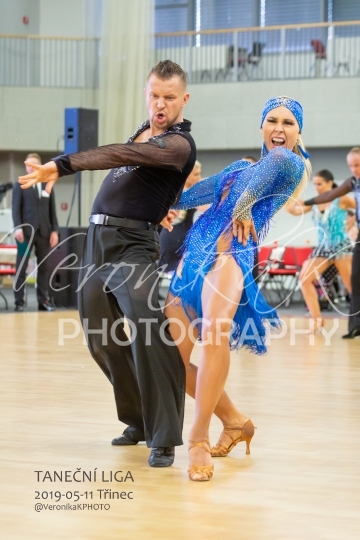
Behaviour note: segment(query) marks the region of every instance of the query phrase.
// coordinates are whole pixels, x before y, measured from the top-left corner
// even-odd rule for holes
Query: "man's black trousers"
[[[356,328],[360,328],[360,232],[359,234],[353,251],[352,266],[351,282],[352,288],[352,293],[350,296],[351,301],[350,302],[349,331],[350,332]]]
[[[113,385],[118,416],[119,420],[128,425],[125,434],[134,440],[146,440],[148,447],[164,447],[181,445],[185,394],[185,369],[180,355],[168,332],[168,323],[158,304],[158,277],[156,261],[159,255],[158,233],[154,231],[133,229],[99,225],[90,225],[85,243],[82,267],[79,277],[79,290],[78,295],[80,316],[91,354]],[[130,341],[125,333],[123,321],[124,315],[129,323],[132,335]]]
[[[41,304],[45,302],[48,298],[49,276],[48,256],[50,249],[49,237],[45,238],[40,235],[39,231],[36,231],[33,238],[25,237],[25,244],[17,243],[18,247],[16,263],[16,272],[17,277],[14,282],[14,287],[15,304],[23,304],[24,300],[26,272],[32,247],[35,246],[35,253],[37,261],[37,277],[36,281],[37,285],[36,291],[38,303]]]

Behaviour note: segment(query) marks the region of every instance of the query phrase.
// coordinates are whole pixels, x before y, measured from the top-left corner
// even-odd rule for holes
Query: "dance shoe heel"
[[[211,453],[212,457],[223,457],[227,456],[234,447],[240,442],[245,441],[246,443],[246,454],[249,455],[250,453],[250,443],[254,435],[255,429],[256,429],[251,420],[249,419],[241,428],[237,427],[225,427],[221,434],[216,446],[211,448]]]
[[[208,481],[212,478],[214,470],[214,465],[203,466],[199,466],[194,464],[188,468],[189,479],[193,481]],[[189,446],[188,451],[195,447],[200,447],[204,448],[207,452],[211,454],[209,440],[203,440],[205,441],[197,442],[189,441]],[[195,478],[196,474],[200,476],[199,478]]]
[[[321,328],[323,328],[325,324],[325,322],[323,318],[310,318],[309,320],[310,324],[310,327],[306,333],[309,334],[320,334],[321,332]]]

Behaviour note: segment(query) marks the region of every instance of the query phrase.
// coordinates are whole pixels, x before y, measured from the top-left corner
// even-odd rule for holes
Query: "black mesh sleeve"
[[[333,201],[335,199],[347,194],[352,191],[352,178],[348,178],[350,179],[345,180],[342,185],[315,197],[311,199],[304,201],[304,206],[310,206],[318,204],[321,204]]]
[[[190,144],[183,136],[176,134],[171,134],[142,143],[112,144],[73,154],[59,156],[52,161],[55,161],[60,177],[84,170],[102,170],[126,166],[145,166],[176,170],[181,171],[187,162],[191,152]]]

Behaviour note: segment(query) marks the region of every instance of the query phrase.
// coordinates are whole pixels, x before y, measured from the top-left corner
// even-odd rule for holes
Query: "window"
[[[360,0],[329,0],[329,21],[333,22],[340,21],[360,20]],[[335,28],[335,37],[345,37],[360,36],[360,30],[358,26],[354,26],[352,27],[341,27]]]

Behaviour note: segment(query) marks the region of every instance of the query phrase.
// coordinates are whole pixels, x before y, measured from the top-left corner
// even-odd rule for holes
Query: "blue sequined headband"
[[[267,101],[264,107],[262,114],[261,123],[260,127],[262,127],[265,118],[268,113],[272,110],[278,107],[283,106],[290,110],[295,117],[298,123],[301,132],[303,125],[303,110],[301,104],[297,101],[289,97],[285,97],[281,96],[281,97],[272,98]]]

